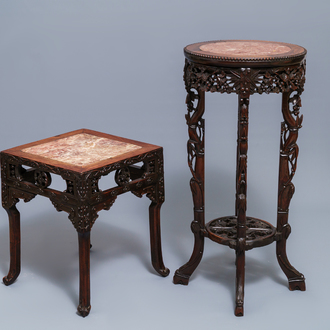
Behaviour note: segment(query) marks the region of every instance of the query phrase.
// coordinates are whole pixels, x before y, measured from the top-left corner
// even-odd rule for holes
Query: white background
[[[0,0],[0,150],[81,128],[87,128],[164,146],[166,201],[162,209],[162,236],[164,262],[172,271],[167,279],[156,275],[150,264],[147,198],[139,199],[130,194],[121,195],[109,212],[102,211],[92,231],[91,274],[92,311],[85,320],[75,314],[78,301],[78,256],[77,235],[65,213],[57,213],[47,198],[38,197],[28,204],[18,203],[22,222],[22,273],[10,288],[0,284],[0,326],[22,329],[220,329],[325,329],[328,318],[329,272],[328,208],[329,166],[328,110],[327,106],[330,44],[329,39],[329,20],[330,2],[321,0],[236,1],[194,0],[142,0],[136,1],[120,0]],[[193,237],[189,227],[193,214],[189,183],[190,175],[186,160],[185,92],[182,77],[184,58],[182,49],[186,44],[216,39],[247,39],[280,41],[298,44],[307,49],[307,80],[302,98],[304,119],[298,142],[300,149],[297,172],[293,181],[297,189],[291,204],[289,221],[292,229],[287,248],[290,262],[306,276],[306,292],[288,291],[286,278],[278,266],[275,255],[275,244],[247,252],[246,264],[245,317],[234,317],[235,251],[206,240],[204,257],[187,287],[173,284],[172,279],[175,270],[188,260],[192,251]],[[248,186],[248,214],[276,224],[277,183],[281,95],[252,95],[250,103]],[[237,96],[207,93],[206,106],[206,221],[234,213]],[[0,274],[6,275],[9,265],[8,221],[6,212],[0,209]]]

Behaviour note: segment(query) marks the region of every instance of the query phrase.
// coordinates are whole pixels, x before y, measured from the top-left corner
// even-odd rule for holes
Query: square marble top
[[[77,166],[85,166],[121,155],[141,148],[141,146],[116,140],[84,133],[80,133],[71,136],[62,138],[54,141],[48,142],[31,147],[22,149],[22,152],[31,154]]]
[[[9,149],[2,151],[1,154],[7,154],[18,157],[22,159],[22,164],[24,164],[24,160],[32,161],[78,172],[83,172],[91,170],[130,158],[135,157],[156,150],[161,149],[161,147],[108,134],[86,129],[78,130],[55,136]]]
[[[99,162],[103,160],[115,157],[137,149],[141,149],[141,146],[116,140],[114,140],[85,133],[80,133],[49,142],[37,145],[33,147],[22,149],[22,151],[30,154],[39,156],[69,164],[79,166],[84,166]]]

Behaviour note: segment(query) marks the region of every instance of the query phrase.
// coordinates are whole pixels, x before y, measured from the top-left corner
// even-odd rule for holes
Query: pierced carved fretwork
[[[194,90],[187,90],[187,96],[186,101],[188,113],[186,115],[186,120],[188,127],[189,140],[187,145],[188,149],[188,164],[194,179],[198,181],[196,174],[196,166],[197,158],[200,158],[204,156],[204,127],[205,125],[204,120],[202,117],[204,112],[203,101],[201,98],[203,98],[203,93],[198,93]]]
[[[187,87],[202,91],[218,92],[223,93],[235,93],[239,94],[241,91],[242,73],[242,69],[214,67],[206,65],[196,64],[187,60],[186,61],[184,72],[184,79]],[[248,79],[249,85],[249,94],[260,93],[276,93],[293,91],[302,89],[305,82],[306,63],[304,60],[300,65],[262,69],[249,69],[251,73]]]
[[[2,204],[3,208],[7,209],[7,210],[12,207],[18,203],[21,198],[25,201],[23,202],[28,202],[32,200],[36,195],[36,194],[31,193],[10,187],[5,183],[2,183]]]
[[[147,164],[146,169],[147,167],[146,172],[150,174],[152,173],[155,173],[155,167],[156,169],[155,160],[151,160],[146,163]]]
[[[98,184],[99,178],[91,178],[91,190],[92,194],[98,193],[100,190]]]
[[[71,212],[69,214],[69,218],[71,221],[73,225],[78,232],[85,232],[90,231],[94,223],[98,217],[97,211],[95,206],[85,205],[80,205],[82,206],[73,207],[71,208]]]
[[[195,240],[193,252],[188,262],[177,270],[173,282],[187,285],[190,277],[200,262],[203,252],[204,236],[216,242],[230,246],[236,253],[236,301],[235,316],[242,316],[244,312],[245,251],[257,247],[269,244],[276,240],[279,264],[289,280],[289,289],[305,290],[304,276],[296,271],[288,261],[286,255],[286,240],[292,230],[288,222],[288,209],[294,190],[292,179],[296,171],[298,148],[296,142],[302,121],[299,111],[301,104],[300,96],[304,88],[306,67],[305,56],[306,50],[299,46],[258,41],[261,51],[257,50],[251,41],[230,41],[234,47],[223,41],[191,44],[184,49],[185,55],[184,80],[187,93],[186,101],[188,110],[186,117],[189,132],[188,149],[188,165],[192,174],[190,182],[194,206],[194,218],[191,227]],[[283,93],[283,120],[281,132],[280,171],[279,180],[277,229],[264,221],[246,216],[247,200],[247,163],[249,99],[252,94]],[[235,216],[220,218],[212,221],[205,226],[204,219],[204,124],[203,117],[205,92],[234,93],[238,95],[238,129],[236,175],[236,193]],[[262,56],[263,52],[271,44],[289,49],[291,52]],[[246,58],[241,54],[246,52]]]
[[[8,209],[17,203],[19,199],[23,199],[27,202],[37,195],[41,195],[49,198],[57,211],[64,211],[68,213],[71,221],[79,232],[83,232],[91,229],[97,217],[97,212],[101,210],[109,210],[115,201],[118,195],[130,191],[140,198],[146,194],[154,203],[163,203],[164,197],[163,158],[161,149],[126,159],[120,162],[111,164],[107,166],[81,174],[73,171],[65,170],[45,164],[25,159],[23,164],[32,168],[27,171],[21,166],[22,162],[20,158],[12,155],[2,154],[1,168],[2,182],[2,206]],[[98,184],[101,177],[108,174],[113,171],[116,171],[115,178],[118,186],[110,189],[104,192],[99,189]],[[58,174],[65,180],[67,186],[65,191],[61,192],[50,188],[51,181],[51,177],[50,173]],[[132,164],[141,162],[145,165],[141,167]],[[81,203],[86,204],[86,207],[82,207]]]
[[[66,180],[67,185],[67,189],[64,191],[69,194],[74,195],[74,182],[71,180]]]
[[[237,247],[237,237],[238,239],[237,230],[237,216],[227,216],[229,217],[224,217],[213,220],[206,225],[208,233],[208,237],[217,242],[228,246],[234,249],[238,248]],[[245,225],[246,235],[245,250],[247,250],[264,245],[268,244],[276,239],[275,233],[277,229],[267,222],[262,220],[250,217],[247,217],[246,220],[246,227]]]
[[[276,249],[278,261],[283,271],[289,279],[289,287],[292,291],[296,289],[305,290],[304,276],[291,265],[287,257],[286,248],[286,241],[291,231],[291,227],[288,223],[289,206],[295,190],[292,180],[295,174],[297,165],[297,160],[299,149],[297,144],[298,132],[302,124],[303,117],[300,113],[301,101],[300,96],[304,88],[297,91],[283,93],[282,100],[282,112],[284,120],[281,126],[280,160],[279,169],[278,204],[277,230],[279,234]]]
[[[118,169],[115,174],[115,181],[119,186],[123,187],[124,190],[127,191],[129,190],[129,185],[128,185],[131,179],[130,176],[130,171],[128,167],[124,167],[119,169]]]
[[[187,94],[186,101],[188,113],[186,115],[186,120],[188,128],[189,139],[187,143],[188,159],[188,163],[192,176],[190,182],[190,186],[192,193],[194,208],[194,219],[192,222],[191,226],[194,236],[194,248],[189,261],[175,272],[175,275],[173,280],[175,284],[182,284],[187,285],[190,277],[200,262],[204,251],[205,222],[204,207],[204,135],[205,123],[202,117],[205,109],[205,92],[201,90],[195,90],[188,85],[186,85]]]
[[[51,183],[51,177],[50,173],[42,171],[36,170],[34,172],[34,181],[37,186],[43,188],[47,188]]]
[[[143,176],[146,177],[149,175],[156,175],[158,178],[156,184],[152,184],[149,188],[144,189],[144,192],[146,192],[146,196],[153,202],[157,204],[161,204],[165,201],[164,184],[164,170],[163,157],[162,153],[159,153],[153,160],[149,160],[146,167],[147,169]]]
[[[294,187],[291,181],[296,171],[298,152],[300,151],[296,142],[298,137],[298,131],[302,125],[303,116],[300,114],[299,110],[301,106],[301,101],[300,97],[301,91],[297,91],[291,98],[289,93],[283,94],[283,112],[284,120],[281,126],[281,140],[280,147],[281,163],[283,170],[285,178],[281,179],[282,183],[281,195],[286,189],[290,189],[291,198],[294,192]],[[280,206],[281,211],[283,211],[287,208],[281,205]]]
[[[23,199],[24,202],[28,202],[32,200],[36,195],[35,194],[23,191],[12,188],[10,190],[11,196],[13,200],[18,202],[20,200],[18,199]]]
[[[12,178],[16,178],[16,166],[12,164],[9,164],[9,176]]]
[[[100,210],[110,210],[118,195],[130,191],[140,198],[146,194],[152,201],[149,208],[149,217],[151,252],[151,258],[154,269],[162,276],[167,276],[170,272],[164,265],[162,257],[160,234],[160,209],[164,199],[163,153],[162,148],[148,144],[136,142],[139,146],[134,152],[126,153],[134,156],[114,162],[110,158],[107,165],[101,166],[105,161],[92,163],[92,165],[78,166],[63,162],[59,167],[57,162],[48,157],[46,162],[31,160],[40,158],[28,153],[23,153],[22,146],[6,150],[0,153],[1,161],[2,204],[9,216],[10,240],[10,269],[8,274],[3,280],[4,284],[9,285],[15,281],[20,272],[20,215],[15,205],[21,198],[27,203],[38,194],[49,199],[57,211],[68,213],[69,219],[78,233],[79,243],[79,272],[80,276],[78,313],[84,317],[90,313],[90,233]],[[116,185],[103,191],[99,189],[99,179],[111,173],[115,175]],[[58,175],[66,182],[66,188],[63,192],[51,188],[51,173]],[[110,140],[114,139],[121,143],[126,139],[108,136]],[[90,131],[89,132],[98,136],[107,136],[106,134]],[[63,135],[76,135],[74,131]]]

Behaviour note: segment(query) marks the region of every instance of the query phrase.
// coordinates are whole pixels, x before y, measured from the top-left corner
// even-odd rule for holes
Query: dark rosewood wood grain
[[[292,179],[295,173],[298,153],[297,138],[302,121],[302,117],[299,112],[301,105],[300,97],[305,83],[305,60],[306,50],[299,46],[282,43],[275,44],[289,51],[267,56],[223,56],[202,51],[200,46],[215,42],[206,42],[187,46],[184,50],[186,58],[184,73],[184,78],[187,95],[186,101],[188,112],[186,116],[189,136],[188,145],[188,164],[192,174],[191,187],[194,206],[194,218],[191,227],[195,240],[193,251],[189,261],[176,271],[173,280],[175,284],[187,285],[190,277],[202,259],[205,237],[235,249],[236,255],[236,291],[235,316],[244,316],[245,251],[272,243],[276,240],[276,252],[279,263],[289,282],[289,290],[305,290],[305,277],[293,267],[288,260],[286,250],[286,242],[291,230],[288,220],[288,214],[289,206],[294,190]],[[282,111],[284,120],[282,124],[281,136],[278,198],[278,215],[276,228],[266,221],[246,216],[247,201],[247,165],[249,100],[251,95],[257,93],[282,93]],[[236,190],[235,215],[218,218],[205,224],[204,209],[204,132],[205,92],[236,93],[238,97],[238,128],[236,172]]]
[[[160,209],[165,199],[164,192],[163,149],[160,147],[89,130],[83,129],[10,149],[1,152],[2,206],[8,211],[10,232],[10,268],[8,274],[3,280],[6,285],[12,284],[17,278],[20,272],[20,215],[16,205],[22,198],[26,203],[38,195],[47,197],[58,211],[65,211],[78,233],[79,249],[79,265],[80,281],[78,313],[84,317],[88,315],[90,311],[90,232],[100,210],[109,210],[119,195],[127,192],[131,192],[138,197],[145,195],[151,200],[149,212],[151,251],[152,266],[162,276],[167,276],[170,272],[164,265],[162,255],[160,225]],[[142,148],[111,158],[82,166],[77,166],[21,151],[24,149],[80,133],[85,133],[137,145]],[[115,181],[117,185],[103,191],[99,189],[98,183],[102,176],[108,176],[112,171],[115,175]],[[51,188],[51,174],[59,175],[66,183],[66,191],[59,191]],[[142,163],[142,166],[136,164]]]
[[[187,97],[186,102],[188,110],[186,117],[187,124],[188,126],[189,138],[187,146],[188,150],[188,163],[192,176],[190,183],[194,206],[194,219],[191,225],[191,229],[194,235],[194,248],[190,260],[176,271],[174,277],[174,284],[180,284],[187,285],[190,277],[202,259],[204,247],[205,226],[204,203],[204,120],[202,117],[205,110],[205,92],[203,91],[194,92],[193,90],[187,89]]]
[[[301,106],[300,93],[292,95],[290,92],[284,92],[282,98],[282,111],[284,119],[282,123],[281,134],[280,153],[279,176],[278,199],[277,230],[280,234],[276,246],[276,252],[278,261],[281,268],[289,280],[289,290],[305,290],[305,281],[304,276],[291,265],[287,257],[286,248],[286,241],[291,232],[291,228],[288,222],[289,205],[294,192],[295,188],[292,182],[293,177],[296,171],[298,153],[299,149],[297,143],[298,131],[301,127],[303,116],[298,113]],[[291,104],[292,109],[289,108]]]
[[[17,278],[19,276],[21,267],[20,262],[21,247],[20,242],[20,214],[16,207],[12,205],[12,207],[6,210],[8,214],[9,220],[10,242],[10,268],[7,276],[3,277],[3,282],[5,285],[9,285],[13,283]]]
[[[79,252],[79,304],[77,310],[81,316],[86,317],[89,313],[91,308],[90,301],[90,231],[85,232],[78,232]]]

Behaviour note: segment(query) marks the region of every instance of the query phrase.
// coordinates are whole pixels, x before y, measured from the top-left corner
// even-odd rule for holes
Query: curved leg
[[[188,285],[190,277],[195,270],[199,264],[202,258],[204,249],[204,236],[200,229],[198,220],[194,220],[192,223],[192,230],[194,234],[194,246],[192,254],[188,262],[177,270],[176,271],[173,280],[174,284]],[[195,227],[197,229],[194,229],[194,225]]]
[[[205,108],[205,91],[197,91],[197,95],[193,90],[187,88],[187,101],[188,113],[186,117],[189,135],[188,146],[188,164],[193,176],[190,182],[194,206],[194,219],[191,225],[191,228],[194,234],[194,247],[191,257],[188,262],[176,271],[173,280],[175,284],[180,284],[187,285],[190,277],[201,261],[204,249],[205,226],[204,203],[204,120],[202,118]],[[194,103],[197,99],[197,104],[195,107]]]
[[[160,218],[160,210],[162,203],[157,203],[153,202],[150,204],[149,211],[150,234],[151,252],[151,256],[152,264],[154,268],[160,275],[165,277],[169,275],[170,272],[169,269],[164,266],[162,254],[161,241]]]
[[[80,278],[79,285],[80,286],[79,291],[79,304],[77,309],[80,316],[86,317],[89,313],[91,308],[90,301],[90,231],[85,232],[78,232],[79,248],[79,274]]]
[[[20,214],[15,205],[6,210],[9,218],[10,242],[10,268],[7,276],[3,277],[3,283],[7,286],[11,284],[16,280],[20,273],[21,265],[21,258],[20,253],[21,255],[20,240]]]
[[[291,265],[288,259],[286,251],[286,241],[291,231],[291,227],[288,223],[289,204],[294,193],[294,184],[291,182],[296,170],[296,163],[298,155],[298,147],[296,143],[298,136],[298,130],[301,126],[302,120],[303,117],[299,115],[299,109],[301,105],[300,96],[301,92],[297,92],[294,96],[290,98],[290,92],[284,92],[282,98],[282,111],[284,119],[281,130],[280,162],[279,169],[278,207],[277,230],[280,234],[279,239],[276,245],[276,252],[278,261],[281,268],[287,277],[289,282],[289,290],[305,290],[305,277]],[[293,111],[290,111],[290,102],[293,106]]]

